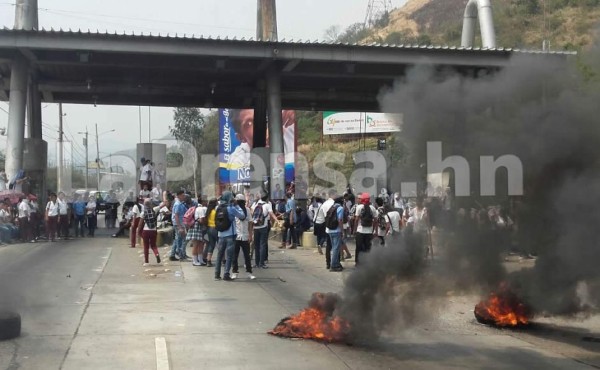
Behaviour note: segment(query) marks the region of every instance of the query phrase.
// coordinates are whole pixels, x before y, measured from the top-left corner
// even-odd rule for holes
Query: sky
[[[100,30],[117,31],[190,34],[207,36],[254,37],[256,32],[256,0],[178,0],[172,1],[140,0],[39,0],[39,28]],[[74,163],[84,163],[84,151],[81,132],[88,130],[95,133],[95,124],[99,125],[101,158],[118,151],[133,148],[140,139],[139,107],[76,105],[63,105],[65,139],[74,141]],[[277,4],[278,27],[279,39],[322,39],[326,29],[334,24],[344,28],[353,23],[364,21],[369,0],[303,0],[299,1],[279,0]],[[147,142],[149,138],[156,139],[168,135],[172,120],[173,108],[151,107],[149,120],[149,107],[141,107],[142,141]],[[59,117],[57,104],[43,104],[44,139],[48,141],[49,151],[49,162],[54,162]],[[14,24],[14,0],[0,0],[0,27],[12,28]],[[0,128],[7,126],[8,114],[8,104],[0,101]],[[407,0],[392,0],[392,7],[402,6]],[[92,150],[95,140],[90,136],[90,159],[96,158]],[[4,150],[6,146],[6,137],[0,137],[0,149]]]

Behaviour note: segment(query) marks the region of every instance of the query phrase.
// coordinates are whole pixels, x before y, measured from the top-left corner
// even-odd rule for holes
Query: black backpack
[[[337,217],[337,209],[340,205],[334,204],[327,212],[325,220],[325,225],[328,229],[332,230],[336,230],[339,226],[339,221]]]
[[[387,222],[386,221],[386,215],[382,206],[378,211],[379,215],[378,216],[378,225],[379,229],[384,230],[386,229]]]
[[[362,211],[361,209],[360,216],[361,226],[366,227],[372,227],[374,219],[372,210],[370,205],[364,205]]]
[[[225,203],[217,207],[215,217],[215,226],[217,231],[222,232],[226,231],[230,229],[232,224],[229,218],[228,207]]]

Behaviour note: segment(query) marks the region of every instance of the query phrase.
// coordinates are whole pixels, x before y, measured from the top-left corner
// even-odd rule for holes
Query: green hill
[[[579,49],[591,45],[600,21],[600,0],[492,0],[495,27],[499,46],[517,48],[541,49],[543,40],[549,40],[551,50]],[[382,16],[373,28],[364,30],[352,25],[339,35],[338,40],[350,42],[377,42],[391,44],[427,44],[460,45],[463,13],[468,0],[409,0],[404,6]],[[481,45],[478,39],[475,44]]]

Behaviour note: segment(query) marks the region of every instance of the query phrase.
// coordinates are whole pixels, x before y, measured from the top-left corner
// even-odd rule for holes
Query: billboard
[[[403,118],[402,114],[362,112],[343,112],[325,111],[323,114],[323,135],[330,135],[353,134],[360,134],[364,133],[369,134],[397,132],[401,130]]]
[[[235,110],[231,109],[219,109],[219,179],[221,184],[235,184],[248,182],[250,178],[250,154],[253,148],[254,110],[250,109]],[[283,110],[282,115],[282,127],[284,143],[285,161],[285,181],[287,185],[294,180],[295,172],[296,124],[295,110]]]

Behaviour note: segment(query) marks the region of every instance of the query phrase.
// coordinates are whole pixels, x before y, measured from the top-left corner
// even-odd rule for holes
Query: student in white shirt
[[[268,201],[268,196],[263,194],[263,195],[252,210],[254,240],[255,248],[255,267],[267,268],[266,263],[268,256],[268,246],[269,224],[269,220],[272,220],[273,224],[277,223],[278,221],[273,211],[271,202]],[[256,211],[258,207],[261,211]],[[261,223],[259,219],[264,219]]]
[[[367,193],[362,193],[359,197],[360,204],[357,205],[355,212],[355,236],[356,240],[355,263],[359,265],[359,254],[362,253],[369,252],[371,248],[371,244],[374,231],[377,227],[378,212],[370,202],[370,195]]]
[[[67,202],[65,198],[65,194],[63,192],[59,192],[57,201],[59,211],[58,218],[58,234],[59,238],[68,238],[69,230],[69,225],[68,206]]]
[[[97,224],[96,205],[96,201],[94,197],[90,195],[88,202],[86,206],[86,217],[88,229],[88,236],[90,237],[94,237],[95,231]]]
[[[143,241],[145,265],[149,264],[149,248],[151,248],[155,256],[157,263],[161,262],[156,243],[157,237],[157,213],[158,209],[153,209],[153,205],[151,199],[147,198],[144,202],[143,208],[140,214],[140,222],[139,227],[141,236]]]
[[[45,216],[46,221],[48,238],[51,242],[54,242],[56,237],[59,212],[59,205],[57,201],[57,197],[55,193],[52,193],[48,202],[46,206],[46,218]]]
[[[236,225],[236,235],[233,265],[232,279],[236,279],[239,271],[238,260],[240,249],[243,252],[247,275],[249,279],[253,280],[255,277],[252,271],[252,265],[250,251],[250,244],[253,239],[253,222],[249,222],[252,213],[251,209],[246,206],[246,201],[244,195],[238,194],[235,199],[240,208],[242,209],[246,216],[244,220],[237,218],[235,219]]]
[[[26,242],[30,241],[33,242],[30,229],[29,220],[30,210],[29,203],[28,199],[20,198],[20,202],[18,206],[18,210],[19,228],[21,241]]]
[[[131,209],[132,214],[132,218],[130,230],[130,247],[135,249],[136,245],[136,235],[138,230],[138,226],[140,221],[141,208],[140,204],[135,203]]]

